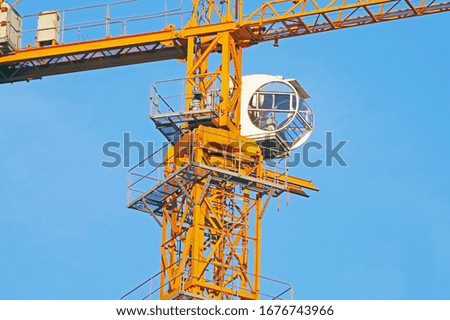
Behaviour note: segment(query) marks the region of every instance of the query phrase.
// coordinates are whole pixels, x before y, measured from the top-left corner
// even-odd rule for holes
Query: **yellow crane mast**
[[[150,173],[141,172],[143,162],[130,170],[129,207],[150,214],[162,229],[160,286],[156,289],[162,299],[258,299],[262,297],[260,282],[261,221],[270,199],[286,192],[306,196],[305,189],[318,191],[310,181],[289,176],[286,170],[267,169],[265,159],[274,157],[272,147],[241,134],[242,126],[241,118],[242,58],[243,49],[270,40],[276,45],[280,39],[441,12],[450,10],[450,2],[398,0],[334,0],[326,2],[313,0],[273,0],[262,3],[249,14],[244,14],[243,0],[192,0],[192,12],[189,22],[180,30],[169,24],[163,30],[80,42],[30,46],[13,50],[4,49],[0,57],[0,83],[38,79],[45,76],[169,59],[178,59],[186,63],[182,111],[177,111],[168,106],[164,97],[156,91],[151,100],[155,110],[151,118],[170,143],[162,163],[153,170],[163,170],[163,176],[154,180]],[[307,95],[300,86],[294,84],[306,99]]]

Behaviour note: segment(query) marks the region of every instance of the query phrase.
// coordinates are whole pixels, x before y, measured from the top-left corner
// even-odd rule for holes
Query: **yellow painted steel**
[[[258,299],[260,295],[259,283],[262,197],[248,189],[238,190],[239,183],[216,180],[213,184],[205,178],[208,174],[215,175],[214,171],[198,168],[193,173],[196,178],[186,184],[185,191],[181,195],[171,194],[163,211],[161,283],[162,287],[160,298],[165,299],[207,298],[212,299]],[[186,162],[179,159],[192,158],[195,163],[263,179],[263,160],[261,151],[255,143],[257,150],[252,156],[239,159],[241,153],[235,142],[254,144],[252,140],[222,129],[201,126],[182,138],[169,152],[165,175],[168,176],[183,167]],[[229,159],[230,161],[217,161],[217,159]],[[202,190],[206,190],[206,195],[202,196]]]
[[[163,30],[156,32],[130,36],[126,36],[89,41],[70,44],[65,44],[53,46],[26,49],[18,51],[14,54],[5,55],[0,57],[0,64],[9,63],[16,63],[36,59],[46,59],[61,56],[78,54],[95,51],[104,50],[111,50],[125,47],[145,44],[150,43],[164,42],[171,41],[176,38],[173,30]]]
[[[291,176],[285,174],[281,174],[267,169],[264,172],[265,179],[272,181],[279,181],[287,183],[287,190],[288,192],[304,196],[307,194],[303,191],[303,188],[315,191],[320,191],[311,181]]]
[[[0,57],[0,83],[28,80],[48,75],[47,70],[50,65],[66,62],[74,54],[85,54],[77,57],[76,61],[90,60],[96,52],[99,56],[108,50],[115,50],[127,47],[135,47],[152,44],[159,44],[160,46],[151,50],[152,54],[175,43],[183,53],[179,55],[167,54],[156,55],[155,59],[136,59],[133,55],[136,51],[121,52],[111,57],[102,55],[103,60],[116,59],[119,54],[122,60],[102,67],[109,67],[151,61],[186,58],[186,51],[194,49],[183,40],[192,38],[201,39],[201,45],[210,45],[208,38],[214,39],[221,34],[225,41],[232,39],[238,46],[224,46],[229,49],[246,47],[266,41],[276,41],[285,38],[369,24],[443,12],[450,10],[450,2],[437,2],[433,0],[421,0],[417,3],[413,3],[409,0],[329,0],[325,1],[309,0],[278,0],[266,1],[248,15],[244,15],[242,11],[243,1],[226,1],[228,11],[221,12],[215,0],[203,2],[193,1],[195,15],[184,28],[177,30],[170,26],[164,30],[143,34],[100,39],[99,40],[57,45],[41,48],[30,48]],[[53,71],[52,75],[100,68],[98,64],[87,66],[81,63],[68,69],[63,67]],[[217,42],[209,51],[219,52],[222,44]],[[54,57],[62,59],[48,59]]]
[[[242,184],[224,179],[214,183],[206,181],[204,177],[209,173],[203,169],[195,169],[194,179],[186,183],[184,198],[180,203],[175,199],[169,199],[163,209],[163,231],[161,287],[160,299],[189,299],[193,298],[226,299],[260,299],[260,277],[261,221],[264,211],[262,203],[263,193],[253,191]],[[191,125],[192,131],[180,139],[171,152],[173,161],[167,161],[165,176],[169,176],[183,165],[182,159],[190,158],[178,151],[192,150],[195,163],[214,168],[210,174],[219,177],[221,169],[261,180],[266,179],[273,183],[282,180],[288,186],[287,191],[306,196],[302,189],[303,186],[318,190],[313,184],[300,179],[295,180],[295,186],[287,176],[278,176],[273,172],[264,170],[262,152],[254,141],[240,135],[240,90],[242,78],[242,48],[234,30],[222,31],[211,34],[190,36],[187,40],[188,45],[187,60],[187,94],[200,91],[203,98],[212,90],[213,84],[219,80],[221,96],[219,116],[211,122],[215,128]],[[201,9],[201,1],[195,1],[194,12],[199,12],[198,16],[193,16],[187,28],[202,28],[201,20],[209,30],[216,30],[210,23],[217,19],[227,26],[233,15],[242,17],[240,11],[242,3],[238,0],[233,7],[231,1],[227,1],[227,11],[221,12],[217,7],[215,1],[210,1]],[[253,145],[252,152],[237,146],[242,144]],[[220,59],[210,59],[213,53],[220,54]],[[188,98],[185,109],[190,110],[191,102]],[[170,198],[179,196],[173,194]],[[182,147],[188,145],[187,149]]]

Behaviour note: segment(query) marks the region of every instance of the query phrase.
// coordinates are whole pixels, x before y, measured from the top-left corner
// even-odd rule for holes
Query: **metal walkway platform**
[[[128,207],[132,209],[147,213],[153,216],[162,216],[162,208],[166,203],[167,199],[174,194],[179,195],[186,194],[190,183],[205,181],[212,184],[222,182],[234,183],[244,188],[258,193],[262,195],[278,196],[284,192],[289,191],[289,185],[284,181],[269,177],[265,179],[260,179],[250,175],[244,175],[228,170],[210,166],[203,164],[192,162],[183,166],[169,175],[165,178],[156,182],[154,186],[145,191],[140,191],[137,186],[140,184],[154,183],[156,181],[148,176],[130,172],[132,182],[129,186],[129,192],[133,194],[128,203]],[[303,195],[307,196],[305,192]]]
[[[200,109],[202,110],[197,110],[177,112],[166,113],[160,114],[151,114],[150,118],[155,124],[157,128],[166,138],[173,145],[178,142],[180,137],[185,133],[188,127],[190,128],[195,127],[201,124],[210,124],[213,119],[218,117],[218,112],[213,109]],[[184,128],[181,126],[186,123],[188,126]]]

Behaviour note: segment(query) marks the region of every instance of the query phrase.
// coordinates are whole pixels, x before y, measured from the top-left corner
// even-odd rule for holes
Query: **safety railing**
[[[155,82],[151,87],[150,94],[150,117],[156,117],[166,115],[175,114],[191,110],[212,110],[217,111],[220,105],[221,89],[221,77],[220,73],[209,73],[202,75],[201,80],[199,77],[185,78],[180,78]],[[206,89],[194,85],[191,92],[187,92],[186,88],[188,82],[193,83],[208,83],[208,88]],[[178,94],[173,94],[175,92]]]
[[[149,278],[122,296],[119,300],[148,300],[159,299],[159,295],[161,288],[162,288],[168,285],[168,282],[160,284],[161,274],[167,270],[162,270]],[[175,265],[180,263],[180,260],[172,264],[171,264],[169,268]],[[171,279],[175,280],[182,276],[181,274]]]
[[[175,161],[179,155],[179,152],[171,155],[168,155],[169,144],[167,143],[152,153],[129,170],[128,175],[128,183],[127,200],[129,205],[133,200],[137,199],[147,192],[155,186],[161,183],[165,177],[166,164]],[[192,160],[192,147],[187,143],[185,147],[180,149],[180,153],[184,149],[188,158]]]
[[[69,9],[56,10],[60,20],[58,31],[59,35],[55,42],[62,44],[68,44],[83,41],[97,40],[112,37],[145,33],[162,29],[171,24],[175,25],[178,28],[182,28],[189,18],[191,11],[183,11],[183,0],[170,0],[158,1],[158,3],[151,3],[152,12],[135,14],[136,11],[142,11],[142,3],[137,0],[124,0],[105,4],[101,4]],[[37,36],[38,32],[46,31],[52,29],[37,29],[39,13],[23,16],[22,46],[26,46],[30,45],[37,46]],[[139,7],[131,6],[132,2],[140,5]]]
[[[195,165],[195,150],[202,149],[210,155],[207,165],[211,168],[216,168],[228,172],[260,179],[261,182],[266,182],[271,185],[276,185],[281,188],[287,187],[288,179],[288,174],[287,159],[265,161],[263,164],[264,169],[270,170],[272,174],[269,176],[264,175],[260,178],[255,171],[251,171],[256,153],[263,148],[247,140],[235,138],[235,139],[220,133],[213,133],[207,132],[209,141],[197,141],[193,143],[193,132],[189,132],[184,140],[179,142],[173,152],[168,153],[169,148],[169,144],[165,144],[160,148],[156,150],[129,170],[128,175],[128,203],[140,197],[156,185],[160,184],[169,174],[174,173],[176,168],[169,168],[165,166],[169,163],[175,164],[179,171],[191,165]],[[199,127],[195,132],[202,133],[207,133]],[[226,145],[223,141],[227,141]]]
[[[232,277],[232,274],[239,270],[237,268],[228,266],[224,267],[220,263],[195,260],[198,262],[208,264],[206,271],[201,279],[196,278],[205,283],[214,285],[223,288],[222,294],[227,293],[227,296],[235,299],[239,299],[239,293],[252,294],[256,294],[260,300],[294,300],[294,288],[288,283],[264,276],[254,274],[250,272],[245,272],[249,279],[253,279],[259,282],[259,290],[252,290],[248,285],[244,285],[239,277],[232,281],[228,282],[218,280],[217,275],[220,274],[220,279],[226,279]],[[175,281],[180,281],[180,289],[182,293],[188,295],[185,285],[187,279],[191,279],[195,278],[190,275],[191,269],[187,267],[177,274],[168,279],[163,283],[161,283],[161,275],[166,273],[168,269],[176,265],[180,265],[189,266],[194,259],[188,258],[186,259],[177,261],[167,268],[157,273],[140,284],[122,296],[120,300],[148,300],[159,299],[161,290],[168,290],[169,284]]]

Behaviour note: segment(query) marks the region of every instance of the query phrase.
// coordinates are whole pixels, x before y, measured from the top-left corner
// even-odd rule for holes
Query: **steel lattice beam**
[[[274,0],[266,2],[247,16],[242,15],[242,1],[236,1],[236,10],[231,6],[232,1],[227,2],[228,11],[221,13],[213,0],[203,7],[196,1],[194,12],[198,12],[184,28],[176,31],[172,24],[163,30],[155,32],[45,47],[24,49],[11,54],[0,56],[0,84],[41,78],[45,76],[156,61],[189,58],[188,51],[193,52],[194,38],[203,39],[204,52],[209,46],[209,52],[221,52],[222,44],[211,45],[207,40],[210,36],[212,41],[217,40],[216,36],[228,34],[239,47],[246,47],[263,42],[334,30],[443,12],[450,10],[450,2],[437,2],[433,0],[412,1],[408,0],[336,0],[326,1],[304,0]],[[239,50],[237,46],[224,45],[224,49]],[[188,45],[189,38],[193,41]],[[234,51],[235,56],[240,55]]]

